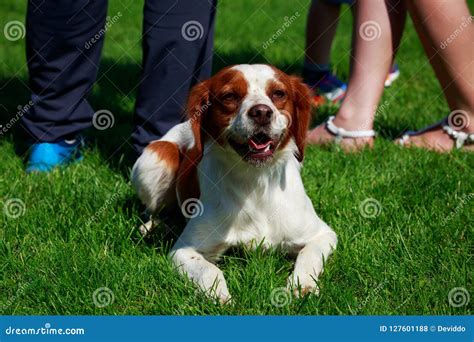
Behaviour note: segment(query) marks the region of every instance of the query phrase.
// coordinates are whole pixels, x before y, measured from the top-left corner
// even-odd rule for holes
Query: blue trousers
[[[106,30],[128,13],[110,13],[107,18],[107,0],[29,0],[26,25],[27,31],[27,54],[31,99],[34,104],[23,118],[23,126],[36,141],[51,142],[74,136],[91,125],[95,110],[91,107],[86,98],[96,80]],[[211,73],[216,0],[145,0],[142,45],[143,51],[142,74],[138,84],[138,93],[133,121],[132,144],[138,154],[151,141],[160,138],[172,127],[183,120],[183,110],[190,88],[199,81],[208,78]]]

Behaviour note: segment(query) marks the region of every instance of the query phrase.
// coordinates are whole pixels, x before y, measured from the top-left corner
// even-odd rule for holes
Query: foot
[[[31,146],[31,153],[27,164],[26,173],[37,172],[48,172],[58,166],[65,165],[74,161],[78,161],[82,159],[80,149],[83,145],[83,139],[79,137],[79,138],[71,140],[64,140],[52,143],[44,142],[36,143]]]
[[[385,81],[385,87],[390,87],[393,83],[394,81],[398,79],[400,75],[400,71],[398,65],[395,63],[394,63],[391,68],[387,77]]]
[[[438,152],[444,153],[452,151],[455,147],[456,142],[450,135],[446,133],[443,127],[446,123],[446,119],[436,124],[414,133],[397,140],[398,143],[404,146],[422,148]],[[465,144],[461,149],[465,151],[474,151],[474,144]],[[474,132],[462,130],[462,132],[473,134]]]
[[[312,129],[308,134],[307,139],[308,144],[327,145],[336,142],[336,136],[328,130],[326,122]],[[345,152],[353,152],[358,151],[366,147],[372,148],[374,143],[374,137],[359,137],[357,138],[344,138],[338,142],[339,144]],[[356,122],[353,120],[346,120],[337,115],[333,120],[333,124],[348,131],[372,130],[372,126],[367,122]]]
[[[332,73],[330,71],[318,72],[304,70],[304,78],[305,82],[315,93],[314,99],[315,104],[321,104],[326,100],[336,104],[340,103],[344,97],[347,89],[347,85],[339,79]]]

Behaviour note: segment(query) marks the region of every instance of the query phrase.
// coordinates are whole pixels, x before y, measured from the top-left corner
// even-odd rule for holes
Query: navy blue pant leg
[[[71,136],[92,125],[93,110],[85,98],[96,79],[101,51],[104,37],[101,33],[105,23],[107,10],[107,0],[57,0],[53,1],[35,0],[28,0],[27,25],[27,56],[30,79],[29,84],[32,95],[33,108],[23,118],[23,126],[35,140],[50,142]],[[94,43],[90,42],[93,37],[99,37]]]
[[[215,11],[216,4],[215,0],[146,0],[144,9],[143,42],[143,70],[138,93],[134,120],[135,128],[132,135],[134,149],[139,153],[150,141],[161,138],[169,129],[183,120],[184,108],[190,88],[199,81],[211,76]]]

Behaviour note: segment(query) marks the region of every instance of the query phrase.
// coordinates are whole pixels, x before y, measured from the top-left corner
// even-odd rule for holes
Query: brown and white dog
[[[300,167],[304,154],[305,140],[310,118],[310,96],[308,88],[297,79],[269,65],[236,65],[222,70],[210,79],[195,86],[190,95],[187,108],[189,120],[174,127],[161,139],[150,143],[132,169],[132,180],[140,198],[152,214],[164,204],[178,200],[180,206],[194,200],[195,207],[183,232],[173,247],[170,256],[176,267],[211,296],[217,296],[223,303],[231,297],[222,272],[214,262],[230,247],[245,244],[251,246],[278,246],[297,256],[294,271],[287,284],[297,293],[318,292],[316,281],[323,268],[323,260],[329,256],[337,243],[336,233],[318,217],[304,188],[300,174]]]

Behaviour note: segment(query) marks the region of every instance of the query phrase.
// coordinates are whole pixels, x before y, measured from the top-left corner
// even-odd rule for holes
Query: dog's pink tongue
[[[248,143],[250,147],[256,150],[260,150],[264,149],[269,145],[271,144],[271,140],[268,141],[264,143],[260,143],[256,142],[251,138],[249,138]]]

